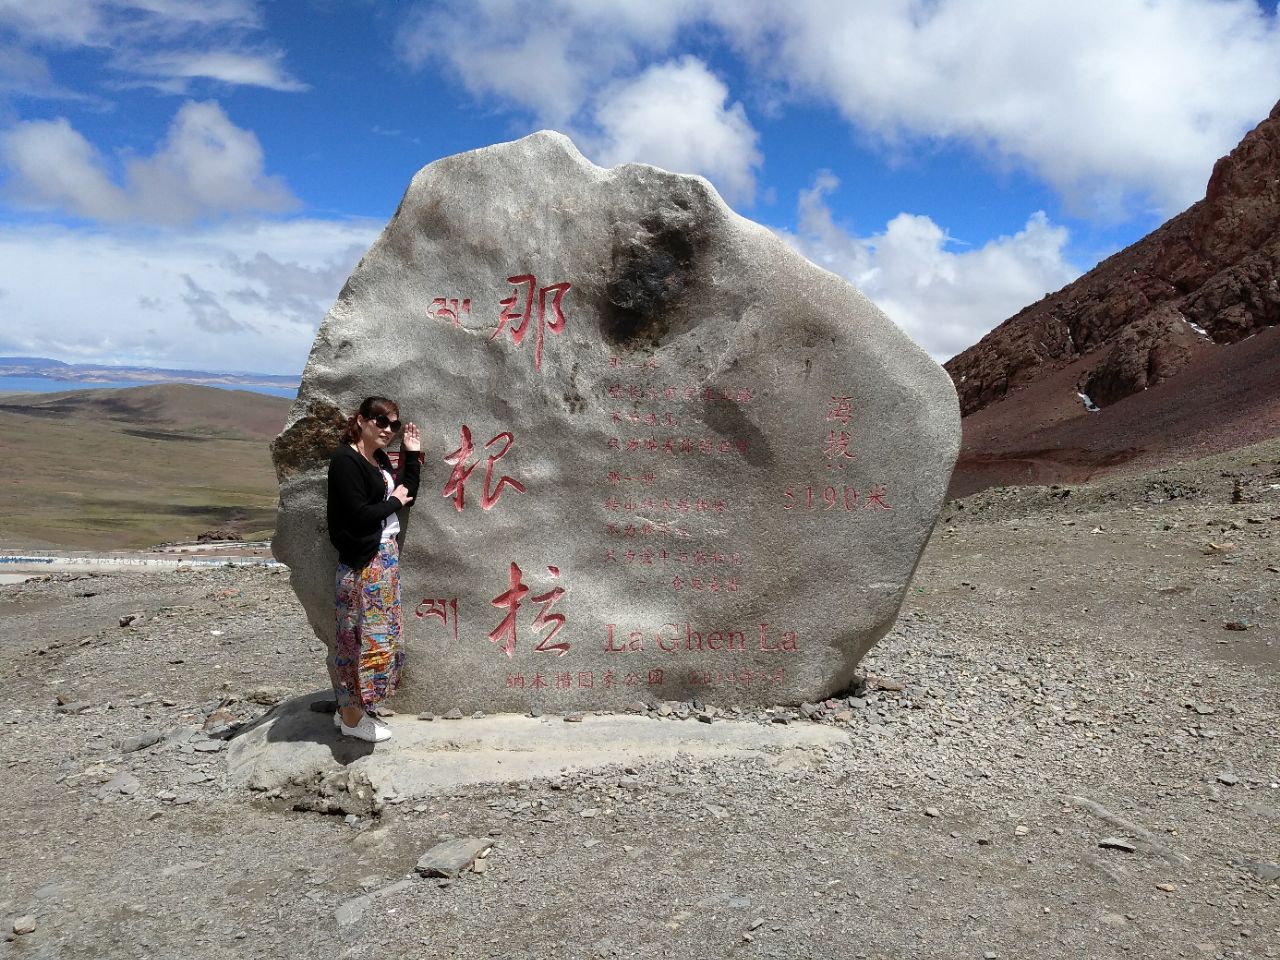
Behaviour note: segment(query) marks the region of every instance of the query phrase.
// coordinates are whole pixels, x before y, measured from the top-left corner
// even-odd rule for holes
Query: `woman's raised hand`
[[[390,496],[400,502],[402,506],[407,506],[412,503],[414,498],[409,495],[407,487],[403,485],[399,485],[391,492]]]
[[[408,422],[404,428],[402,442],[402,448],[406,451],[413,452],[417,452],[421,450],[421,437],[419,429],[414,422]]]

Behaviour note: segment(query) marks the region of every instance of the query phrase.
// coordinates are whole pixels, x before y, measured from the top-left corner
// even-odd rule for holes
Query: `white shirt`
[[[394,539],[400,533],[400,525],[397,513],[393,513],[384,519],[381,537],[383,541]],[[380,469],[385,485],[384,501],[390,499],[393,488],[393,478],[388,471]]]

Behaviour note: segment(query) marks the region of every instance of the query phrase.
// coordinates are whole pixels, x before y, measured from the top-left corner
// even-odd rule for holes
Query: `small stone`
[[[37,929],[36,919],[34,915],[28,914],[16,918],[13,922],[12,927],[12,933],[20,936],[32,933]]]
[[[1020,837],[1026,837],[1030,832],[1029,827],[1022,825],[1015,826],[1014,835]]]
[[[634,713],[643,714],[648,712],[648,705],[642,701],[636,701],[629,705],[628,710]]]
[[[697,714],[696,718],[698,722],[709,724],[713,722],[713,716],[705,711]]]
[[[460,708],[456,707],[443,714],[443,718],[447,720],[459,720],[463,718],[463,714]]]
[[[100,796],[116,793],[128,796],[135,795],[140,788],[140,783],[136,777],[126,771],[120,771],[98,790]]]
[[[198,752],[209,753],[216,753],[222,751],[226,745],[224,741],[218,740],[205,740],[197,742],[193,746],[194,750]]]
[[[90,708],[92,704],[88,701],[74,701],[58,705],[55,709],[55,713],[67,715],[76,714],[80,713]]]
[[[371,896],[363,895],[347,901],[340,905],[336,912],[336,920],[339,927],[347,927],[359,921],[372,902]]]
[[[668,717],[672,715],[673,709],[671,705],[667,703],[662,703],[657,709],[658,715],[662,717]]]
[[[1245,631],[1249,629],[1251,625],[1248,621],[1242,620],[1224,622],[1224,629],[1232,631]]]
[[[472,719],[481,719],[485,717],[485,714],[483,710],[475,710],[471,716]]]
[[[1164,892],[1175,892],[1177,888],[1175,884],[1169,883],[1156,883],[1155,888]]]
[[[431,722],[435,720],[435,715],[429,711],[423,711],[416,716],[418,720]]]
[[[983,953],[984,960],[997,960],[999,954],[995,951],[990,951],[990,950]]]
[[[586,819],[595,818],[599,812],[598,808],[588,808],[580,811],[580,817]]]
[[[1234,786],[1239,782],[1239,777],[1234,774],[1225,772],[1217,774],[1217,781],[1225,785]]]
[[[583,719],[583,714],[579,712],[566,714],[563,718],[564,722],[569,723],[580,723]]]
[[[799,710],[802,716],[806,719],[811,719],[821,712],[821,708],[813,703],[805,702],[800,705]]]
[[[159,742],[163,739],[163,734],[157,731],[149,731],[144,733],[124,738],[121,742],[120,747],[121,752],[126,754],[136,752]]]
[[[750,931],[754,931],[760,928],[765,923],[765,919],[757,917],[751,921],[748,928]]]
[[[935,818],[940,816],[940,811],[935,807],[930,806],[925,808],[924,813],[926,817]]]
[[[987,846],[991,844],[990,838],[984,837],[976,838],[976,843],[980,846]]]
[[[137,614],[130,614],[119,617],[119,626],[122,628],[127,627],[141,619],[141,615]]]
[[[1128,853],[1136,852],[1136,847],[1131,843],[1121,838],[1111,837],[1102,839],[1098,843],[1098,847],[1106,849],[1113,849]]]
[[[1268,883],[1280,879],[1280,864],[1249,859],[1244,859],[1238,863],[1264,882]]]
[[[445,841],[433,847],[420,857],[415,868],[422,876],[452,878],[472,866],[482,854],[493,846],[493,840],[488,838],[467,838],[463,837]]]

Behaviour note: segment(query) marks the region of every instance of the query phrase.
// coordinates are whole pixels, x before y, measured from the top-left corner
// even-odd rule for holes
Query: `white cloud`
[[[264,25],[254,0],[40,0],[0,0],[0,40],[7,34],[22,44],[40,46],[59,51],[87,49],[103,52],[111,69],[127,78],[142,76],[150,86],[172,93],[186,93],[193,81],[204,80],[284,91],[303,91],[308,87],[291,76],[283,64],[283,52],[254,41]]]
[[[189,223],[200,219],[257,211],[283,211],[298,204],[282,181],[264,172],[262,149],[252,132],[236,127],[215,102],[188,102],[179,109],[164,141],[150,157],[125,158],[123,184],[116,183],[103,156],[64,119],[24,122],[0,136],[0,157],[11,172],[7,190],[15,203],[37,209],[63,211],[78,217],[108,222],[129,221],[157,224]]]
[[[406,18],[396,38],[397,53],[413,67],[442,66],[470,92],[479,97],[493,96],[531,111],[539,124],[564,128],[596,90],[618,76],[632,73],[641,53],[665,51],[674,41],[679,27],[697,11],[698,0],[617,0],[608,4],[590,0],[447,0],[417,4]]]
[[[377,236],[381,223],[298,220],[287,222],[236,223],[191,232],[100,230],[23,226],[0,227],[0,286],[8,290],[0,353],[48,356],[68,360],[275,373],[299,373],[320,322],[360,257]]]
[[[1000,160],[1029,168],[1085,209],[1103,215],[1118,195],[1148,196],[1172,213],[1202,195],[1210,165],[1268,112],[1280,87],[1280,28],[1251,0],[1076,0],[1068,4],[1029,4],[1022,0],[947,0],[926,4],[906,0],[854,5],[822,0],[797,0],[784,6],[764,0],[718,1],[719,16],[754,64],[804,92],[831,101],[858,127],[883,137],[951,138],[989,151]]]
[[[578,0],[453,0],[417,8],[398,40],[400,53],[410,64],[439,66],[471,92],[529,112],[539,123],[583,129],[600,88],[635,80],[653,60],[667,60],[678,42],[695,32],[701,45],[723,39],[746,61],[735,68],[749,88],[733,94],[777,101],[778,92],[835,106],[853,127],[898,151],[928,148],[938,141],[962,144],[989,156],[993,164],[1026,169],[1065,194],[1082,214],[1123,217],[1136,204],[1154,203],[1165,213],[1175,212],[1201,196],[1212,163],[1267,114],[1280,87],[1280,25],[1253,0],[1079,0],[1058,4],[1005,0],[635,0],[607,4]]]
[[[84,100],[89,98],[68,89],[54,80],[47,62],[44,58],[14,45],[0,44],[0,95],[14,95],[49,99]]]
[[[181,50],[140,57],[130,65],[134,72],[170,80],[168,89],[186,91],[192,79],[212,79],[226,84],[254,86],[286,92],[297,92],[307,90],[307,85],[296,80],[283,68],[281,52],[251,53],[220,51]]]
[[[755,192],[755,171],[762,162],[755,131],[741,102],[730,103],[729,88],[693,55],[643,66],[644,56],[660,53],[675,44],[681,28],[697,20],[702,3],[697,0],[624,0],[606,5],[588,0],[551,0],[536,4],[520,0],[454,0],[441,4],[420,4],[409,14],[397,38],[397,51],[413,67],[447,65],[450,75],[476,97],[493,98],[529,112],[536,125],[551,126],[570,134],[593,160],[607,165],[635,161],[708,177],[732,202],[752,202]]]
[[[825,197],[839,182],[826,172],[800,197],[798,233],[784,235],[790,244],[814,262],[854,283],[939,362],[975,343],[982,335],[1029,303],[1075,279],[1080,272],[1063,257],[1069,234],[1065,227],[1053,226],[1043,212],[1032,213],[1024,228],[1012,236],[1000,236],[975,249],[955,252],[953,240],[930,217],[903,213],[894,217],[880,234],[865,238],[853,235],[833,222]]]
[[[128,203],[123,191],[111,181],[95,148],[63,118],[52,121],[37,121],[21,123],[0,136],[0,157],[10,173],[6,188],[14,202],[37,209],[65,209],[80,217],[103,220],[118,220],[127,215]]]
[[[679,172],[701,173],[714,181],[731,201],[751,202],[755,189],[754,171],[763,161],[756,144],[758,137],[739,102],[726,107],[729,89],[696,58],[686,57],[678,61],[653,66],[635,78],[618,83],[603,91],[593,105],[599,134],[586,133],[583,139],[595,159],[606,166],[636,160]]]

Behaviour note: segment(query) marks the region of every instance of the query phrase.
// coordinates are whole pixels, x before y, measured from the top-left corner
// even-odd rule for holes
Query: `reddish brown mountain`
[[[1280,102],[1269,116],[1213,167],[1205,198],[1058,292],[1024,309],[947,363],[965,414],[965,439],[952,492],[962,494],[998,483],[1076,481],[1127,462],[1153,465],[1260,440],[1280,432],[1280,347],[1274,327],[1280,322]]]

